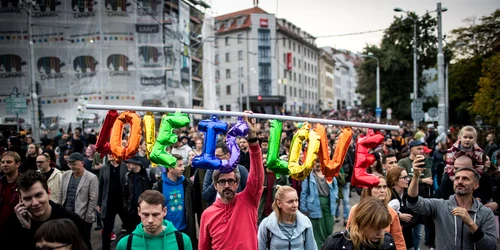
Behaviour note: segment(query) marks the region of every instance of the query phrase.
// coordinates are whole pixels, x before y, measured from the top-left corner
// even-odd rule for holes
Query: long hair
[[[34,237],[36,242],[44,241],[47,242],[56,242],[64,244],[72,244],[72,250],[88,250],[88,248],[84,242],[80,232],[77,228],[73,221],[69,219],[56,219],[54,220],[50,220],[42,224],[36,232]]]
[[[362,192],[361,193],[361,199],[363,199],[367,197],[372,196],[372,190],[377,187],[372,187],[368,188],[363,188]],[[387,189],[386,187],[386,193],[387,193],[386,197],[384,201],[384,204],[387,205],[391,199],[391,191],[389,187],[389,185]],[[386,178],[380,175],[375,175],[378,176],[380,180],[381,179],[385,180],[388,186]]]
[[[279,199],[282,203],[286,192],[287,193],[290,192],[296,192],[296,191],[293,187],[289,186],[282,186],[278,185],[277,184],[276,189],[275,199],[272,205],[272,208],[276,215],[279,223],[283,221],[283,214],[281,210],[282,209],[278,207],[277,202]],[[296,215],[293,215],[291,219],[293,220],[291,221],[295,221],[296,217]]]
[[[362,249],[362,246],[377,248],[383,243],[383,237],[377,245],[369,240],[368,237],[367,232],[375,230],[377,231],[384,229],[390,225],[392,219],[387,207],[383,202],[374,197],[368,196],[361,200],[356,209],[353,219],[350,223],[349,228],[349,236],[355,249]]]

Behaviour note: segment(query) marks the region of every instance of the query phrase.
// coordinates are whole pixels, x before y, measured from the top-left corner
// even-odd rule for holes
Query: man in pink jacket
[[[240,179],[238,168],[229,173],[221,173],[218,171],[214,171],[213,176],[213,183],[220,196],[213,205],[207,208],[203,213],[201,219],[199,242],[199,250],[209,249],[218,250],[226,249],[230,250],[241,249],[257,249],[257,211],[260,199],[263,191],[264,171],[260,146],[257,139],[255,121],[245,116],[245,120],[249,125],[248,139],[250,155],[250,170],[246,188],[241,193],[236,193]],[[251,111],[244,111],[250,114]]]

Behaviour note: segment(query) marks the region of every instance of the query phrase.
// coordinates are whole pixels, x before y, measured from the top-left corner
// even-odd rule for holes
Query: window
[[[298,50],[299,55],[301,51],[301,47],[299,43]]]
[[[293,51],[295,51],[295,42],[293,42]]]
[[[300,88],[299,91],[299,98],[302,98],[302,92]]]
[[[307,63],[308,62],[304,61],[304,69],[308,68],[307,67]]]
[[[226,111],[231,111],[231,105],[226,105]]]
[[[231,25],[231,20],[229,19],[230,20],[226,20],[225,23],[225,29],[229,29]]]
[[[225,37],[225,45],[228,46],[229,44],[229,40],[230,38],[229,37]]]
[[[224,106],[222,105],[220,105],[219,108],[219,110],[223,111],[224,110]]]
[[[216,54],[215,56],[215,60],[216,66],[219,62],[219,54]]]
[[[231,78],[231,73],[230,69],[226,69],[226,78]]]
[[[289,90],[290,95],[292,95],[292,87],[290,85]]]
[[[299,74],[299,83],[301,83],[301,74]]]
[[[241,51],[238,51],[238,58],[239,60],[243,60],[243,51],[239,50]]]
[[[225,60],[226,62],[230,62],[230,53],[229,52],[225,54]]]
[[[244,16],[237,19],[237,25],[238,27],[242,25],[245,20],[245,17]]]
[[[238,34],[237,36],[237,40],[240,45],[243,41],[243,34]]]
[[[220,71],[218,70],[216,70],[215,75],[216,80],[219,80],[220,78]]]
[[[286,53],[284,53],[283,56],[284,61],[283,61],[286,65],[287,60],[286,56],[287,58]]]
[[[244,84],[241,84],[240,89],[241,87],[241,93],[244,93]]]
[[[298,63],[299,70],[301,67],[301,60],[299,58]]]
[[[270,47],[271,46],[270,37],[270,30],[266,29],[259,29],[258,32],[258,45],[259,47],[262,46]]]
[[[297,91],[296,90],[298,89],[294,88],[294,97],[297,97]]]
[[[296,64],[296,58],[294,56],[293,61],[293,65],[295,68]]]
[[[286,48],[286,40],[287,39],[283,38],[283,47]]]
[[[291,48],[292,48],[291,41],[292,40],[288,40],[288,47]]]
[[[297,81],[296,77],[296,73],[294,71],[293,77],[294,81]]]
[[[214,40],[214,45],[217,49],[218,45],[218,40],[217,36]]]
[[[286,78],[286,76],[287,70],[285,68],[284,71],[283,77]]]
[[[292,71],[288,71],[289,75],[288,79],[292,80]]]
[[[231,87],[232,86],[228,85],[226,87],[226,95],[231,95]],[[226,107],[227,109],[227,106]]]
[[[244,70],[243,72],[243,67],[240,67],[239,70],[239,77],[243,77],[244,75],[243,74]]]

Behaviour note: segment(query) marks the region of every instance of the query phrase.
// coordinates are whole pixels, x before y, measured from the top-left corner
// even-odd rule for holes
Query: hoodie
[[[471,207],[468,211],[469,215],[478,226],[478,230],[472,234],[459,216],[454,216],[450,211],[457,207],[455,196],[451,195],[448,200],[436,199],[425,199],[421,197],[408,197],[408,207],[418,214],[430,215],[434,221],[437,233],[436,242],[436,249],[449,250],[447,249],[480,250],[490,250],[496,248],[496,229],[493,212],[489,208],[484,206],[478,201],[475,198]]]
[[[303,215],[300,211],[297,211],[296,216],[296,226],[290,239],[288,239],[279,227],[276,213],[272,212],[269,216],[262,221],[259,227],[258,234],[258,250],[267,250],[267,245],[268,237],[270,238],[270,249],[282,249],[301,250],[305,249],[312,250],[318,249],[314,237],[312,224],[307,216]],[[272,236],[268,235],[268,229]]]
[[[184,192],[183,183],[185,177],[178,178],[176,182],[174,182],[167,177],[167,172],[162,173],[162,183],[163,187],[162,191],[165,198],[165,206],[167,209],[167,213],[165,219],[173,223],[173,224],[177,230],[182,231],[186,229],[187,227],[185,212]]]
[[[440,125],[437,128],[438,132],[438,136],[435,140],[436,146],[440,143],[446,143],[447,139],[447,135],[444,127]]]
[[[178,231],[177,230],[172,223],[164,219],[162,225],[166,227],[161,233],[155,236],[147,234],[143,229],[143,225],[141,222],[132,233],[133,236],[131,249],[137,250],[141,249],[148,250],[163,250],[173,250],[177,249],[177,242],[174,231]],[[130,235],[122,238],[119,242],[116,249],[119,250],[126,250],[127,248],[128,238]],[[182,233],[183,241],[185,250],[192,250],[192,245],[190,239],[186,234]]]

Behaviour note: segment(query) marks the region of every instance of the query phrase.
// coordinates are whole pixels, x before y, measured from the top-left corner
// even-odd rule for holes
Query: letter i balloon
[[[216,115],[212,115],[211,120],[205,120],[201,121],[198,125],[198,130],[205,133],[205,137],[203,149],[203,153],[200,155],[193,158],[192,163],[193,167],[197,168],[210,169],[219,169],[222,164],[221,160],[215,156],[216,143],[218,134],[224,134],[228,129],[228,124],[222,121],[219,121]]]

